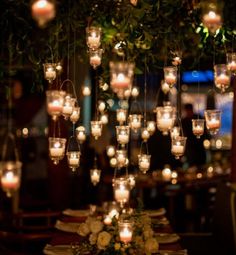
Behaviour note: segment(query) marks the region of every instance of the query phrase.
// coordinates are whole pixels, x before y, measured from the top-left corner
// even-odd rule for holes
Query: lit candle
[[[79,110],[78,109],[74,109],[70,117],[70,120],[74,123],[75,123],[79,120],[80,114]]]
[[[98,126],[93,126],[92,129],[92,133],[95,138],[101,136],[102,131],[100,127]]]
[[[14,173],[12,172],[7,172],[6,174],[2,176],[1,181],[1,182],[3,189],[11,189],[15,190],[18,189],[20,182],[19,176],[14,175]]]
[[[47,109],[48,107],[48,112],[52,114],[54,113],[55,114],[60,114],[62,110],[62,108],[63,108],[61,104],[58,100],[54,100],[53,102],[49,103],[48,102],[48,106]]]
[[[203,134],[204,130],[204,128],[202,126],[198,125],[197,125],[193,127],[193,133],[194,135],[199,136]]]
[[[77,139],[82,142],[83,141],[87,140],[86,139],[86,136],[84,132],[83,131],[79,131],[77,134]]]
[[[162,177],[165,181],[169,181],[170,180],[172,176],[172,171],[168,168],[166,168],[162,170]]]
[[[111,217],[108,215],[106,215],[104,219],[104,224],[107,225],[111,225],[112,221]]]
[[[64,152],[64,148],[59,148],[55,147],[57,148],[50,148],[50,155],[53,157],[59,157],[63,156]]]
[[[117,159],[117,160],[120,165],[124,165],[126,161],[126,156],[122,154],[118,154]]]
[[[107,149],[107,154],[109,157],[113,157],[115,154],[115,150],[114,146],[108,146]]]
[[[126,113],[123,111],[117,111],[117,121],[121,123],[126,121]]]
[[[173,123],[173,119],[171,118],[164,117],[159,119],[158,120],[158,127],[161,129],[170,129]]]
[[[114,217],[116,217],[118,220],[119,214],[119,212],[115,209],[111,209],[109,213],[110,214],[108,214],[111,219]]]
[[[230,81],[230,77],[229,76],[222,73],[223,74],[219,74],[221,75],[215,77],[215,82],[218,86],[218,84],[221,86],[225,86],[229,85]]]
[[[56,71],[49,69],[45,72],[45,78],[48,80],[54,80],[56,77]]]
[[[125,88],[129,87],[130,83],[130,79],[123,74],[124,73],[119,73],[116,78],[116,79],[111,82],[112,87],[119,89],[120,88]]]
[[[100,173],[96,170],[91,170],[91,181],[95,186],[100,180]]]
[[[90,59],[90,65],[93,65],[91,66],[96,67],[100,65],[101,63],[101,57],[97,56],[99,55],[93,55],[95,56],[91,56]]]
[[[96,33],[92,33],[91,36],[88,36],[88,45],[90,48],[94,48],[94,49],[99,47],[100,45],[100,37],[95,35],[97,34]]]
[[[170,85],[174,85],[176,82],[176,76],[172,73],[171,72],[165,75],[165,82]]]
[[[153,121],[148,121],[147,124],[147,128],[150,134],[154,133],[156,129],[156,123]]]
[[[172,145],[172,148],[171,149],[173,154],[178,156],[179,155],[183,155],[184,153],[184,146],[180,144],[178,145],[177,143],[176,145]]]
[[[150,135],[149,131],[147,129],[143,129],[145,130],[142,130],[142,132],[141,136],[144,141],[147,141],[149,139]]]
[[[67,115],[71,115],[73,111],[73,106],[67,105],[65,105],[62,109],[62,113]]]
[[[233,62],[228,63],[228,69],[231,71],[236,71],[236,62],[235,61],[231,61]]]
[[[69,160],[69,165],[72,166],[78,166],[79,164],[79,158],[71,156],[73,157],[69,158],[68,162]]]
[[[120,240],[125,243],[127,243],[131,242],[132,238],[132,231],[130,231],[127,227],[123,227],[125,228],[121,230],[119,234],[120,236]]]
[[[136,129],[140,128],[141,127],[141,123],[138,119],[134,118],[133,118],[131,122],[131,128]]]
[[[216,129],[220,128],[220,121],[216,119],[212,118],[211,120],[207,120],[206,124],[207,124],[208,129]]]
[[[141,160],[140,160],[139,164],[140,168],[144,170],[149,169],[150,165],[150,163],[147,159],[143,159]]]
[[[204,15],[203,17],[203,21],[206,26],[216,25],[220,23],[221,19],[220,15],[216,14],[214,11],[210,11],[210,12]]]
[[[118,139],[117,139],[120,144],[127,144],[129,140],[129,135],[124,133],[122,133],[118,135]]]
[[[129,191],[127,188],[126,190],[124,186],[121,186],[117,189],[115,189],[115,199],[119,202],[120,202],[124,203],[128,201],[130,192]]]

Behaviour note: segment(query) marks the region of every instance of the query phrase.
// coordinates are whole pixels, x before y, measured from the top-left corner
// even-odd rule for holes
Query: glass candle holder
[[[122,168],[122,167],[126,166],[127,158],[127,151],[125,150],[116,150],[116,154],[117,166],[118,168]]]
[[[114,180],[114,185],[113,187],[114,191],[114,195],[115,201],[117,201],[120,205],[121,207],[125,206],[123,205],[129,201],[130,194],[130,190],[128,180],[125,178],[117,178],[115,179]]]
[[[56,78],[56,64],[54,63],[45,63],[44,65],[43,63],[44,71],[44,78],[50,83],[52,83]]]
[[[135,176],[131,174],[128,176],[128,180],[130,187],[130,189],[133,189],[134,188],[136,183]]]
[[[171,89],[174,85],[175,83],[176,85],[177,79],[177,68],[173,66],[166,66],[168,67],[164,67],[164,80],[169,86]]]
[[[170,131],[170,133],[171,139],[179,136],[180,134],[180,127],[176,126],[174,126]]]
[[[90,49],[94,50],[99,48],[101,44],[101,31],[102,31],[100,27],[96,27],[92,26],[91,27],[87,27],[86,30],[86,37],[87,45]]]
[[[91,131],[92,137],[93,135],[96,140],[102,135],[102,122],[100,121],[91,121]]]
[[[100,113],[103,113],[106,108],[106,103],[103,101],[99,101],[98,104],[98,109]]]
[[[221,14],[219,8],[219,6],[214,3],[205,3],[203,6],[203,10],[202,21],[204,26],[208,29],[211,34],[215,34],[217,30],[221,28],[222,24],[222,19]]]
[[[55,120],[61,115],[64,102],[65,94],[65,92],[64,91],[56,90],[48,90],[47,92],[46,90],[47,106],[47,111],[50,116],[52,116],[52,119]]]
[[[112,220],[113,218],[114,216],[117,220],[119,217],[119,209],[120,211],[119,204],[118,205],[116,201],[111,201],[113,202],[109,202],[108,207],[108,214]]]
[[[138,97],[138,96],[140,92],[139,93],[139,88],[137,87],[133,87],[131,91],[131,96],[135,98]]]
[[[203,119],[192,119],[192,131],[194,135],[198,138],[199,138],[203,135],[204,131],[204,124],[205,120]]]
[[[130,115],[129,116],[129,125],[132,130],[136,133],[137,133],[138,129],[141,128],[142,122],[142,115],[140,114],[132,114]]]
[[[97,169],[96,167],[95,169],[91,169],[90,172],[90,178],[93,185],[95,186],[99,183],[101,174],[101,170]]]
[[[110,83],[112,90],[116,93],[119,98],[123,98],[125,90],[130,89],[131,89],[133,79],[134,69],[134,65],[133,63],[123,62],[110,62]]]
[[[170,91],[170,87],[168,83],[164,80],[162,80],[161,84],[161,88],[164,94],[166,94]]]
[[[55,6],[55,2],[51,0],[35,0],[32,2],[31,9],[31,14],[33,19],[37,21],[37,22],[40,27],[44,27],[48,21],[52,20],[55,17],[56,13]]]
[[[154,121],[147,121],[147,130],[148,130],[150,135],[151,135],[155,132],[156,128],[156,122]]]
[[[91,88],[87,86],[85,86],[82,88],[82,92],[83,96],[90,96],[91,94]]]
[[[168,165],[166,165],[162,171],[162,179],[165,181],[170,181],[172,177],[172,172]]]
[[[57,165],[61,159],[62,160],[64,158],[65,152],[66,139],[62,138],[49,137],[49,155],[51,159],[52,159],[54,164]]]
[[[172,139],[171,147],[171,151],[173,155],[174,155],[176,159],[179,159],[183,154],[184,156],[186,141],[187,138],[182,136],[179,136]]]
[[[175,112],[173,107],[169,106],[166,106],[162,107],[157,107],[156,117],[157,119],[157,127],[163,134],[164,135],[168,135],[168,131],[174,126],[175,118]]]
[[[86,139],[86,131],[85,127],[81,126],[80,126],[76,128],[76,137],[79,143],[82,144]]]
[[[74,107],[73,110],[72,114],[70,116],[70,121],[74,124],[79,120],[80,116],[80,107]]]
[[[150,165],[151,155],[143,154],[139,154],[138,157],[139,170],[145,174],[150,168]]]
[[[230,85],[230,73],[228,69],[227,65],[224,64],[214,65],[214,79],[216,87],[220,89],[222,91],[220,92],[225,92],[225,91]]]
[[[125,109],[117,109],[116,112],[116,118],[120,125],[124,125],[122,124],[125,123],[127,119],[127,110]]]
[[[128,126],[116,126],[116,132],[117,142],[123,146],[124,146],[129,142],[130,132],[130,127]]]
[[[109,120],[108,118],[108,114],[107,114],[104,113],[100,115],[100,120],[104,126],[105,125],[108,124]]]
[[[106,147],[106,152],[108,157],[110,157],[110,158],[114,156],[116,152],[115,146],[110,145]]]
[[[121,241],[126,245],[132,241],[133,231],[133,225],[130,221],[126,220],[127,221],[119,221],[118,225],[119,231],[119,236]]]
[[[62,110],[62,114],[66,120],[72,115],[75,105],[76,99],[70,96],[71,95],[66,95],[65,98]]]
[[[102,57],[103,49],[94,49],[96,50],[90,49],[89,54],[89,61],[91,66],[95,69],[99,66],[101,65]]]
[[[7,162],[2,162],[1,169],[1,186],[4,192],[6,192],[7,197],[10,197],[19,189],[21,180],[21,171],[22,163],[19,161],[5,161]]]
[[[78,168],[80,164],[80,155],[81,155],[80,151],[68,151],[67,154],[67,160],[69,168],[71,168],[74,173],[76,170],[76,168]]]
[[[206,126],[209,131],[211,135],[213,135],[217,134],[221,126],[221,111],[219,110],[213,109],[215,110],[207,110],[204,112],[206,124]]]
[[[141,130],[141,137],[145,143],[146,142],[147,142],[150,137],[150,134],[147,127],[143,128]]]
[[[227,67],[230,72],[234,75],[236,75],[236,54],[235,52],[233,53],[227,53]]]

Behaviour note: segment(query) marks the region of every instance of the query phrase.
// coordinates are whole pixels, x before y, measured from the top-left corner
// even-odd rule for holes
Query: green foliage
[[[104,80],[108,82],[108,64],[110,60],[125,58],[130,61],[135,61],[137,74],[143,71],[145,56],[148,60],[149,72],[155,72],[165,64],[171,64],[171,58],[170,51],[182,50],[184,58],[198,59],[199,56],[212,59],[213,51],[220,55],[224,54],[226,50],[232,48],[232,41],[235,36],[236,22],[235,18],[236,4],[234,0],[227,1],[223,11],[225,18],[224,25],[216,36],[212,36],[201,24],[199,6],[194,3],[197,1],[183,0],[138,0],[136,6],[132,5],[129,0],[97,0],[83,1],[61,0],[57,2],[57,17],[44,28],[38,28],[30,13],[29,0],[2,0],[0,4],[1,10],[0,20],[1,36],[1,52],[0,77],[5,73],[2,67],[7,67],[11,61],[17,67],[31,64],[37,80],[42,78],[42,64],[47,61],[59,61],[68,57],[68,42],[69,44],[69,55],[73,57],[74,51],[87,63],[87,49],[85,35],[85,29],[89,24],[101,26],[103,33],[102,46],[104,50],[103,66],[102,67]],[[121,44],[118,50],[113,49],[116,44]],[[195,66],[197,61],[191,61]]]

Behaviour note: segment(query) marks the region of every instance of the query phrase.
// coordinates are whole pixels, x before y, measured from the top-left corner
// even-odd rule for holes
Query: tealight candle
[[[144,128],[142,131],[141,136],[144,141],[146,141],[150,138],[150,134],[147,128]]]
[[[59,157],[63,156],[64,152],[64,148],[50,148],[50,155],[53,157]]]
[[[80,115],[80,108],[78,107],[74,107],[73,111],[70,117],[70,119],[72,123],[76,123],[79,119]]]
[[[93,49],[99,48],[100,44],[100,37],[96,36],[96,34],[91,34],[93,35],[89,36],[87,40],[88,40],[88,44],[90,48],[95,48]]]
[[[128,88],[130,84],[130,79],[123,74],[124,73],[119,73],[116,78],[117,79],[114,79],[111,83],[112,87],[116,88],[117,89],[121,89]]]
[[[228,69],[231,71],[236,71],[236,62],[235,61],[231,61],[233,62],[228,63]]]
[[[56,71],[48,69],[45,73],[45,78],[48,80],[54,80],[56,77]]]
[[[119,236],[120,234],[120,240],[126,244],[130,242],[131,242],[132,238],[132,231],[129,230],[128,227],[124,227],[124,229],[120,231]]]
[[[113,157],[115,154],[115,147],[113,146],[108,146],[106,150],[108,157]]]
[[[104,219],[104,224],[107,225],[111,225],[112,221],[111,217],[108,215],[106,215]]]
[[[116,114],[117,120],[120,124],[121,124],[126,121],[126,115],[127,111],[123,109],[118,109],[117,112],[117,116]]]
[[[1,178],[1,180],[2,188],[8,190],[8,189],[15,190],[19,188],[20,180],[19,176],[14,175],[14,173],[10,171],[8,172],[4,175]]]
[[[172,153],[175,154],[181,154],[181,156],[184,152],[184,146],[182,145],[173,145],[172,148]]]
[[[156,129],[156,123],[153,121],[148,121],[147,124],[147,129],[149,132],[151,136],[155,131]]]
[[[49,113],[52,114],[60,114],[62,112],[62,108],[63,108],[61,103],[57,100],[52,101],[54,102],[48,103],[47,108]]]
[[[130,191],[121,186],[120,189],[115,189],[115,197],[116,201],[125,203],[126,202],[128,201],[129,197],[129,195]]]
[[[171,181],[170,180],[172,177],[172,173],[171,169],[170,169],[166,167],[166,169],[165,167],[162,171],[162,176],[163,180],[167,181]]]
[[[92,182],[94,186],[98,183],[99,183],[100,180],[101,170],[96,169],[92,169],[90,170],[90,174],[91,182]]]

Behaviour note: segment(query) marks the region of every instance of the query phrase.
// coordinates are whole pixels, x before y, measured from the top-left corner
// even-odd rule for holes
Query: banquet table
[[[59,229],[55,229],[53,236],[50,243],[51,246],[64,245],[70,245],[73,243],[80,243],[81,241],[81,237],[76,233],[72,233],[60,230]],[[183,247],[181,247],[180,241],[178,238],[178,240],[171,242],[163,243],[159,243],[159,250],[165,251],[182,251]],[[167,234],[173,234],[173,231],[170,224],[168,223],[169,224],[158,225],[153,228],[154,232],[164,236]],[[86,217],[75,217],[63,215],[60,218],[60,222],[65,223],[81,223],[85,221]],[[163,219],[166,220],[165,216],[163,215],[154,218],[158,221]],[[184,254],[188,254],[187,253],[187,251],[185,251],[186,253],[182,253]],[[165,253],[168,254],[170,253]]]

